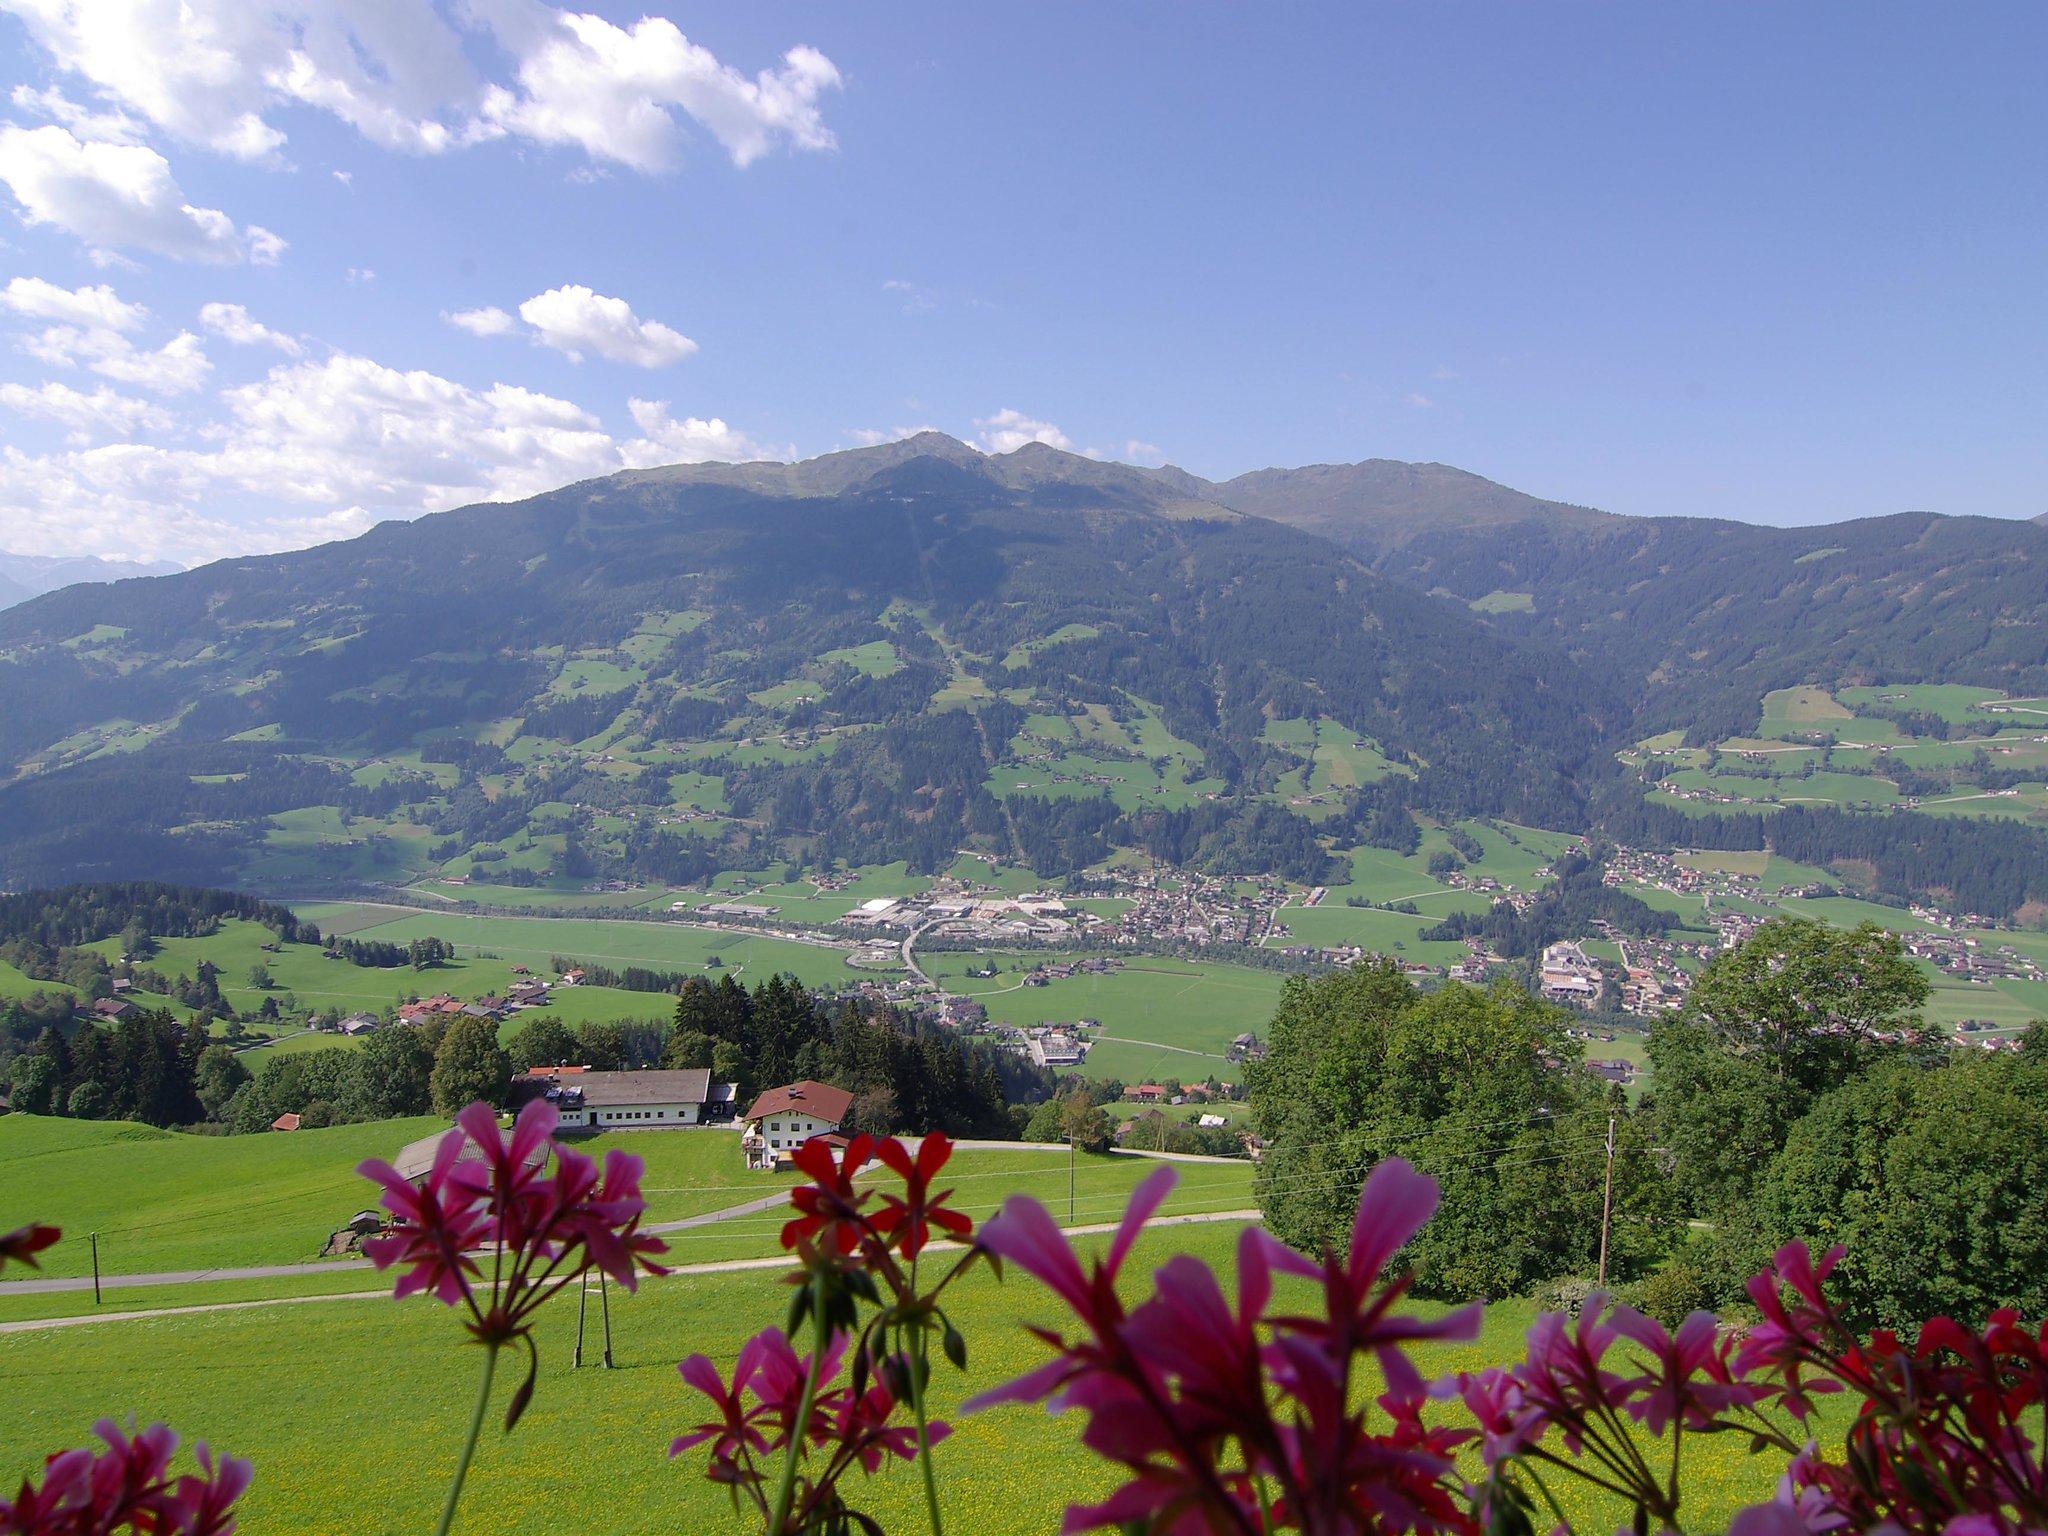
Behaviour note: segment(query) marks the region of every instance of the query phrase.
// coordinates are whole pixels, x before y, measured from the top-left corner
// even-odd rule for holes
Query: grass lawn
[[[1803,686],[1776,690],[1766,694],[1763,701],[1761,725],[1758,734],[1764,737],[1779,737],[1788,731],[1803,733],[1827,727],[1827,723],[1851,718],[1851,711],[1836,701],[1828,691],[1820,687]]]
[[[162,1421],[256,1463],[256,1480],[241,1509],[245,1529],[335,1536],[422,1530],[432,1524],[474,1392],[478,1359],[446,1309],[419,1298],[356,1300],[80,1327],[53,1338],[35,1333],[0,1337],[0,1371],[15,1389],[0,1395],[0,1479],[31,1472],[44,1450],[83,1442],[98,1415]],[[703,1417],[703,1399],[677,1381],[674,1362],[698,1350],[726,1366],[746,1335],[781,1317],[787,1298],[778,1273],[758,1271],[647,1281],[636,1295],[612,1294],[616,1370],[569,1370],[577,1312],[567,1297],[544,1312],[536,1334],[543,1368],[531,1412],[512,1437],[487,1432],[471,1475],[462,1530],[516,1529],[538,1533],[636,1530],[743,1531],[722,1494],[703,1479],[700,1455],[668,1460],[668,1440]],[[1065,1502],[1102,1496],[1115,1478],[1077,1449],[1078,1419],[1053,1419],[1035,1407],[1006,1407],[959,1421],[937,1464],[949,1529],[989,1536],[1043,1536]],[[1064,1322],[1064,1312],[1036,1282],[1013,1270],[1004,1283],[976,1270],[952,1292],[948,1309],[969,1341],[969,1370],[935,1369],[934,1411],[951,1418],[961,1398],[1041,1364],[1046,1354],[1021,1325]],[[1689,1459],[1699,1528],[1721,1529],[1736,1506],[1769,1496],[1775,1468],[1722,1437],[1697,1444]],[[1139,1240],[1124,1271],[1127,1295],[1142,1295],[1149,1273],[1174,1253],[1193,1253],[1227,1274],[1233,1266],[1233,1226],[1158,1229]],[[1480,1340],[1419,1350],[1416,1363],[1430,1376],[1518,1357],[1531,1309],[1513,1301],[1492,1308]],[[863,1489],[859,1502],[893,1532],[922,1530],[921,1489],[912,1467],[896,1466]],[[602,1521],[594,1528],[591,1499],[564,1495],[564,1468],[601,1468]],[[1578,1498],[1567,1509],[1589,1527],[1613,1528],[1619,1513]],[[495,1405],[512,1390],[518,1373],[502,1371]]]
[[[720,956],[727,970],[760,981],[782,970],[794,973],[808,985],[836,984],[847,974],[841,950],[738,932],[719,932],[670,922],[579,918],[508,917],[434,912],[408,915],[358,931],[361,938],[404,943],[416,937],[437,936],[456,944],[465,962],[481,974],[493,961],[476,958],[479,950],[504,963],[506,978],[514,961],[539,971],[556,954],[621,968],[631,965],[670,970],[701,969],[710,955]],[[451,984],[440,979],[444,971],[421,972],[417,984],[427,992]],[[574,989],[558,989],[549,1012],[575,1008]],[[650,995],[639,994],[639,1005],[623,1011],[633,1016],[668,1010],[647,1005]],[[578,1011],[576,1018],[611,1016]],[[413,972],[403,972],[407,986],[413,985]]]
[[[190,1136],[133,1124],[13,1115],[0,1120],[0,1158],[12,1186],[0,1219],[31,1219],[60,1226],[66,1237],[41,1258],[44,1272],[59,1277],[90,1275],[89,1231],[99,1230],[101,1270],[113,1274],[314,1261],[332,1231],[373,1201],[373,1189],[353,1171],[364,1156],[389,1156],[408,1141],[441,1128],[442,1122],[428,1118],[284,1134],[231,1137]]]
[[[1088,1055],[1087,1074],[1136,1082],[1158,1074],[1198,1081],[1212,1073],[1224,1079],[1238,1076],[1238,1066],[1223,1060],[1230,1038],[1243,1031],[1263,1031],[1272,1015],[1283,981],[1281,974],[1225,964],[1134,955],[1120,970],[1101,975],[1083,975],[1028,989],[1021,984],[1021,971],[1045,956],[1022,957],[945,953],[919,957],[930,974],[949,990],[980,999],[996,1022],[1023,1025],[1088,1018],[1101,1024],[1104,1036]],[[965,973],[994,959],[1004,969],[995,979],[970,978]]]

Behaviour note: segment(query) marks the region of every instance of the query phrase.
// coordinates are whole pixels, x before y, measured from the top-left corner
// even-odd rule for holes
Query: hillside
[[[685,881],[789,859],[943,867],[967,847],[1059,874],[1135,844],[1187,861],[1319,877],[1331,818],[1366,814],[1373,786],[1422,806],[1563,826],[1583,820],[1585,781],[1611,771],[1598,747],[1623,739],[1624,703],[1540,646],[1497,638],[1465,610],[1376,575],[1323,540],[1233,511],[1144,472],[1034,446],[993,458],[933,434],[799,464],[681,467],[623,474],[530,499],[381,526],[354,541],[137,582],[56,592],[0,616],[0,755],[15,771],[0,797],[0,872],[16,884],[119,873],[260,884],[383,880],[433,864],[517,882],[548,871]],[[1350,763],[1319,803],[1302,785],[1325,732]]]
[[[1810,527],[1776,528],[1723,520],[1621,516],[1536,498],[1447,466],[1370,460],[1355,464],[1260,471],[1218,484],[1178,476],[1177,489],[1330,538],[1388,577],[1469,605],[1503,633],[1556,640],[1585,665],[1602,669],[1631,702],[1645,730],[1694,725],[1699,736],[1737,734],[1761,693],[1805,683],[1854,686],[1919,682],[1970,684],[2028,694],[2048,690],[2048,537],[2037,523],[1915,512]]]
[[[1205,497],[1232,508],[1316,533],[1371,558],[1425,536],[1530,523],[1571,530],[1601,529],[1622,519],[1593,509],[1544,500],[1448,465],[1372,459],[1352,464],[1328,464],[1254,471],[1217,484],[1200,482]]]

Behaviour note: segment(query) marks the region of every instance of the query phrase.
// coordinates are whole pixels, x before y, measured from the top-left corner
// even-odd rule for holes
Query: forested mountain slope
[[[1499,638],[1463,609],[1376,575],[1323,540],[1233,511],[1143,472],[1034,447],[993,458],[933,435],[796,465],[698,466],[630,473],[529,499],[381,526],[357,540],[112,587],[73,587],[0,615],[0,871],[15,884],[89,874],[281,878],[280,833],[354,850],[325,872],[368,877],[406,840],[510,874],[541,862],[678,880],[791,855],[943,866],[959,847],[986,847],[1057,873],[1128,841],[1313,875],[1325,855],[1276,787],[1320,732],[1342,733],[1350,784],[1323,811],[1362,816],[1383,799],[1571,824],[1629,719],[1623,700],[1543,646]]]
[[[1503,633],[1553,638],[1589,664],[1611,668],[1647,731],[1684,724],[1704,739],[1742,733],[1764,692],[1796,684],[1971,683],[2026,694],[2048,691],[2048,532],[2037,523],[1914,512],[1811,527],[1776,528],[1723,520],[1625,517],[1532,497],[1447,466],[1373,461],[1259,472],[1218,484],[1178,477],[1179,490],[1329,537],[1388,577],[1474,605]]]

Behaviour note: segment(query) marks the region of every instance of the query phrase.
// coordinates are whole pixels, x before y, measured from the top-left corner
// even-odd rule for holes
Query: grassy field
[[[1789,732],[1801,734],[1831,727],[1832,723],[1851,718],[1851,711],[1836,701],[1828,691],[1820,687],[1803,686],[1776,690],[1765,695],[1759,735],[1769,738],[1781,736]]]
[[[44,1449],[81,1442],[99,1414],[162,1420],[256,1464],[256,1481],[242,1508],[244,1528],[334,1536],[417,1531],[431,1525],[474,1390],[477,1359],[446,1310],[420,1298],[352,1300],[73,1328],[53,1340],[33,1333],[0,1337],[0,1371],[13,1389],[0,1396],[0,1479],[30,1472]],[[458,1529],[580,1533],[593,1528],[593,1504],[563,1470],[601,1468],[602,1530],[742,1531],[695,1455],[669,1462],[668,1440],[703,1417],[703,1399],[677,1382],[674,1362],[697,1350],[728,1364],[746,1335],[782,1315],[786,1294],[777,1274],[756,1271],[648,1281],[635,1296],[612,1293],[616,1370],[568,1369],[577,1311],[566,1298],[544,1313],[536,1334],[543,1366],[532,1410],[512,1437],[486,1433]],[[958,1422],[938,1464],[949,1529],[991,1536],[1043,1536],[1066,1501],[1102,1495],[1114,1480],[1077,1450],[1078,1420],[1054,1420],[1035,1408],[1004,1408]],[[1029,1369],[1046,1357],[1022,1324],[1060,1322],[1064,1314],[1037,1284],[1016,1271],[1003,1283],[978,1270],[956,1288],[949,1309],[969,1341],[969,1370],[937,1369],[934,1411],[950,1416],[962,1397]],[[1773,1470],[1725,1436],[1699,1445],[1690,1459],[1699,1527],[1719,1528],[1738,1505],[1768,1496]],[[1516,1357],[1532,1313],[1524,1303],[1494,1306],[1479,1341],[1419,1350],[1417,1363],[1431,1376]],[[1124,1273],[1128,1293],[1141,1295],[1148,1273],[1174,1253],[1192,1253],[1228,1273],[1236,1231],[1224,1225],[1157,1230],[1140,1240]],[[912,1469],[898,1466],[868,1486],[861,1501],[891,1531],[922,1530],[921,1491]],[[1567,1506],[1576,1517],[1613,1526],[1618,1514],[1582,1499]]]
[[[14,1116],[0,1121],[0,1164],[25,1175],[19,1195],[11,1191],[0,1218],[58,1224],[66,1238],[43,1256],[43,1275],[81,1279],[91,1274],[88,1232],[99,1232],[101,1273],[114,1276],[300,1264],[297,1274],[123,1288],[106,1294],[109,1310],[155,1309],[271,1297],[333,1294],[361,1288],[371,1279],[362,1269],[316,1258],[330,1233],[356,1212],[376,1204],[376,1190],[354,1170],[364,1157],[393,1155],[405,1142],[446,1129],[433,1117],[295,1133],[203,1138],[128,1124]],[[1114,1217],[1151,1162],[1122,1155],[1074,1158],[1059,1150],[993,1147],[958,1150],[946,1174],[958,1207],[981,1219],[1014,1192],[1031,1193],[1056,1208],[1058,1219],[1086,1224]],[[615,1146],[641,1156],[651,1224],[730,1210],[788,1187],[792,1174],[746,1171],[732,1130],[608,1133],[573,1143],[594,1157]],[[674,1263],[718,1262],[774,1255],[784,1212],[743,1213],[669,1235]],[[1188,1164],[1167,1210],[1177,1215],[1228,1212],[1252,1207],[1250,1163]],[[94,1311],[90,1291],[25,1295],[0,1282],[0,1320],[78,1315]]]
[[[67,1235],[43,1257],[42,1268],[53,1277],[90,1274],[89,1231],[99,1231],[102,1272],[116,1274],[313,1261],[333,1230],[374,1200],[372,1188],[353,1171],[365,1156],[389,1156],[406,1142],[442,1127],[432,1118],[263,1136],[197,1137],[130,1124],[13,1115],[0,1119],[0,1159],[9,1187],[0,1220],[31,1219],[60,1226]]]
[[[1139,956],[1110,974],[1077,976],[1041,987],[1024,987],[1021,972],[1046,956],[986,956],[962,953],[943,953],[920,958],[929,973],[949,990],[980,999],[996,1022],[1023,1025],[1088,1018],[1101,1024],[1104,1037],[1087,1056],[1087,1074],[1135,1082],[1157,1075],[1198,1081],[1213,1073],[1225,1079],[1238,1076],[1238,1067],[1222,1059],[1230,1039],[1239,1032],[1265,1030],[1284,982],[1281,974],[1225,964]],[[992,960],[1003,968],[995,978],[972,978],[965,973]]]
[[[486,977],[486,986],[499,984],[491,967],[501,961],[507,979],[512,962],[538,969],[556,954],[621,968],[632,965],[669,970],[702,969],[710,955],[720,956],[727,971],[760,979],[785,970],[813,986],[839,982],[847,973],[840,949],[735,932],[720,932],[668,922],[561,917],[503,917],[451,912],[419,912],[393,916],[387,921],[355,931],[358,937],[402,943],[431,935],[454,942],[465,965]],[[566,1007],[573,1005],[571,989],[559,989],[555,999]],[[421,974],[420,984],[434,991],[439,973]],[[832,898],[834,908],[852,898]],[[413,973],[404,972],[408,987]]]

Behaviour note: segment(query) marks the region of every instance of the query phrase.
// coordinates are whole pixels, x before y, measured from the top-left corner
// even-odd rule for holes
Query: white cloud
[[[1164,464],[1166,458],[1165,451],[1157,445],[1138,439],[1132,438],[1126,440],[1115,452],[1113,456],[1127,463],[1154,465]]]
[[[0,180],[8,185],[27,223],[62,227],[101,253],[133,247],[184,260],[225,263],[247,260],[261,264],[273,263],[284,247],[282,239],[254,225],[239,232],[224,212],[187,203],[163,157],[145,146],[80,140],[63,127],[0,127]]]
[[[850,430],[844,435],[858,446],[876,446],[886,443],[900,441],[922,433],[941,430],[929,424],[911,426],[900,426],[889,429],[858,428]]]
[[[360,356],[341,354],[319,361],[280,362],[261,379],[221,391],[219,411],[169,424],[198,446],[127,443],[38,455],[0,446],[0,545],[39,552],[91,553],[124,550],[191,561],[349,536],[381,517],[403,517],[480,500],[517,498],[620,469],[675,462],[793,456],[794,449],[764,446],[719,418],[673,418],[664,402],[634,399],[628,407],[638,436],[614,437],[594,414],[574,402],[506,383],[475,389],[423,370],[401,371]],[[126,408],[108,401],[104,406],[109,425],[124,408],[135,413],[138,427],[160,428],[159,408],[143,401]],[[0,402],[54,416],[62,395],[33,403],[9,393]],[[76,406],[82,420],[95,408]]]
[[[583,285],[566,285],[542,293],[520,304],[519,315],[535,330],[540,341],[578,361],[586,353],[646,368],[663,367],[677,362],[698,350],[695,342],[664,324],[638,318],[625,300],[599,295]]]
[[[1067,451],[1076,451],[1072,440],[1053,423],[1029,417],[1015,409],[1005,408],[988,417],[977,419],[975,425],[980,428],[979,445],[988,453],[1008,453],[1034,442]]]
[[[515,322],[512,316],[500,307],[487,306],[482,308],[453,312],[443,312],[442,318],[447,322],[478,337],[491,337],[505,334],[514,328]]]
[[[377,275],[374,269],[353,266],[346,269],[344,275],[346,282],[352,286],[362,286],[374,283]]]
[[[82,139],[121,143],[140,143],[146,135],[145,125],[119,109],[100,112],[74,102],[54,85],[39,92],[26,85],[14,87],[10,99],[17,110],[61,123]]]
[[[134,329],[149,317],[146,307],[121,300],[110,286],[104,284],[66,289],[40,278],[16,276],[0,292],[0,304],[23,315],[77,325],[123,331]]]
[[[54,326],[21,343],[24,351],[44,361],[64,366],[84,367],[118,381],[138,385],[160,394],[186,393],[200,388],[212,368],[196,335],[184,330],[155,351],[139,349],[126,337],[110,329]]]
[[[907,314],[926,313],[938,308],[936,296],[929,290],[911,281],[902,279],[888,279],[881,284],[883,291],[900,296],[903,312]]]
[[[628,467],[641,468],[673,463],[736,462],[795,458],[794,446],[761,445],[728,425],[723,419],[688,417],[679,422],[670,417],[667,401],[629,400],[629,411],[644,437],[621,445],[622,458]]]
[[[232,343],[239,345],[266,345],[274,347],[293,357],[301,353],[300,343],[290,335],[275,330],[253,319],[245,307],[237,303],[211,302],[203,305],[198,315],[202,325]]]
[[[503,386],[481,393],[423,370],[399,371],[358,356],[343,354],[321,361],[278,366],[262,380],[223,392],[229,415],[213,472],[261,495],[304,502],[360,504],[416,511],[491,496],[524,494],[617,467],[617,452],[595,420],[568,403]]]
[[[0,384],[0,404],[21,414],[54,421],[66,428],[73,443],[82,444],[99,435],[131,436],[140,432],[166,432],[174,425],[170,413],[156,404],[121,394],[102,384],[88,394],[52,380],[34,388],[13,382]]]
[[[465,53],[463,37],[430,0],[1,0],[58,67],[86,82],[111,108],[95,113],[52,89],[16,101],[97,141],[136,140],[139,119],[182,141],[245,160],[280,163],[287,136],[273,120],[281,108],[303,104],[332,114],[384,148],[425,154],[512,134],[650,171],[673,165],[681,132],[677,114],[706,128],[739,166],[785,145],[804,150],[833,147],[818,101],[842,82],[832,61],[808,46],[788,49],[778,66],[749,77],[724,64],[662,17],[645,17],[628,27],[533,0],[465,0],[455,12],[459,23],[488,29],[512,61],[514,79],[503,86],[480,79]]]
[[[471,0],[507,49],[517,57],[517,89],[493,86],[484,93],[482,117],[489,130],[519,134],[545,144],[578,146],[593,158],[614,160],[644,172],[659,172],[674,165],[680,136],[672,107],[708,129],[737,166],[745,166],[783,144],[816,151],[836,147],[817,105],[822,96],[842,83],[836,65],[815,49],[801,45],[785,52],[780,69],[759,71],[751,80],[687,38],[666,18],[644,17],[627,29],[595,16],[558,11],[530,0]]]
[[[1421,409],[1433,409],[1436,403],[1434,399],[1422,392],[1410,392],[1404,396],[1404,403],[1414,408]]]
[[[266,118],[279,105],[298,101],[330,112],[387,148],[430,151],[444,146],[452,135],[437,117],[446,108],[472,105],[477,88],[456,32],[421,0],[348,3],[344,0],[4,0],[59,66],[90,82],[97,92],[183,141],[246,160],[275,159],[286,136]]]

